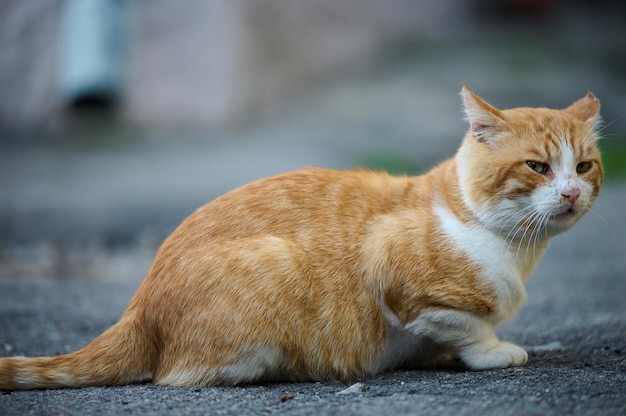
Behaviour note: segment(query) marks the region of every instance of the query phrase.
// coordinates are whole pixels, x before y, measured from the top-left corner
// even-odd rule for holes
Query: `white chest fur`
[[[479,225],[467,226],[444,207],[437,207],[436,210],[442,229],[448,237],[451,244],[480,268],[486,281],[492,287],[496,294],[498,302],[497,312],[493,318],[494,324],[512,316],[525,298],[526,294],[523,283],[533,268],[540,255],[535,248],[531,254],[524,249],[520,250],[516,244],[512,246],[510,242]]]

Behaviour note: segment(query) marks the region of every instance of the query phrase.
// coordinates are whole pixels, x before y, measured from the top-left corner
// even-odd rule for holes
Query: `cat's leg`
[[[409,324],[407,328],[416,335],[428,337],[436,342],[450,347],[458,358],[471,370],[482,370],[522,366],[527,362],[528,356],[524,349],[511,343],[500,341],[493,331],[492,324],[477,316],[467,312],[452,310],[434,310],[423,314],[416,320]]]

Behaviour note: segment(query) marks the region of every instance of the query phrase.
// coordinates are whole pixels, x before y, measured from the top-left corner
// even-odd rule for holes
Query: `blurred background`
[[[602,143],[609,185],[626,177],[626,2],[614,0],[420,0],[317,0],[313,1],[265,0],[1,0],[0,5],[0,276],[141,280],[161,242],[191,211],[234,187],[268,175],[312,165],[341,169],[360,166],[411,174],[421,173],[441,159],[452,156],[465,132],[458,93],[463,83],[496,107],[530,106],[565,107],[591,90],[600,98],[605,124]]]

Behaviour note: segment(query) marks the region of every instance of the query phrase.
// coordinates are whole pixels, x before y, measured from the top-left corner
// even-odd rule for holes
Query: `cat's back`
[[[422,187],[419,177],[392,176],[387,173],[364,170],[341,171],[317,168],[307,168],[282,174],[255,181],[231,191],[200,208],[183,222],[169,240],[184,240],[189,242],[230,240],[265,234],[301,240],[344,240],[357,237],[362,233],[365,225],[372,217],[408,206],[418,204],[417,195],[424,195],[418,188]]]

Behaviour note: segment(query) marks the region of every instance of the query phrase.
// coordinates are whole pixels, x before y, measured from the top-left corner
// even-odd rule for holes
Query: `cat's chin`
[[[548,227],[550,230],[552,235],[558,234],[567,230],[578,220],[581,215],[575,208],[570,208],[558,214],[551,215],[548,219]]]
[[[577,218],[579,216],[573,208],[570,208],[565,211],[558,214],[552,215],[549,220],[560,222],[566,222],[571,221]]]

